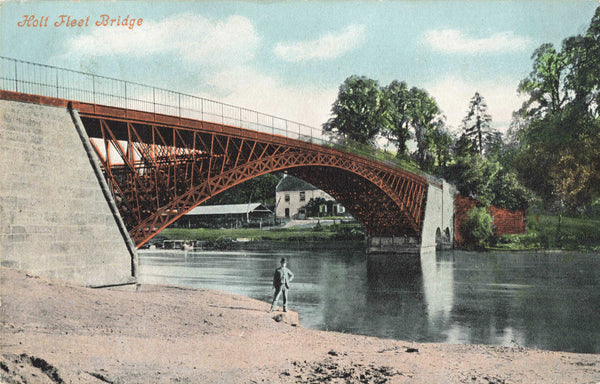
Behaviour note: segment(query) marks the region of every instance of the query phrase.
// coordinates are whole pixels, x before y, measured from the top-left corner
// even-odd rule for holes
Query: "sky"
[[[0,2],[0,56],[62,67],[155,86],[232,104],[317,127],[330,118],[331,107],[344,80],[351,75],[368,76],[384,86],[395,80],[426,90],[437,100],[452,131],[458,132],[462,118],[466,115],[470,98],[477,91],[486,99],[494,128],[505,131],[510,123],[512,113],[524,100],[517,93],[518,83],[532,71],[532,52],[543,43],[553,43],[558,49],[563,39],[586,31],[599,1],[466,1],[240,1],[9,1]],[[111,19],[135,19],[135,23],[123,26],[95,25],[103,15]],[[61,14],[74,20],[88,19],[87,25],[73,27],[54,24],[61,20]],[[34,20],[47,17],[47,26],[34,26]]]

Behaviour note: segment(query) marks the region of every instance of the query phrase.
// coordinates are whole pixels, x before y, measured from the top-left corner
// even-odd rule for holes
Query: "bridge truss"
[[[327,192],[344,205],[372,236],[389,236],[398,235],[419,236],[422,223],[427,182],[425,178],[375,161],[327,147],[281,136],[258,132],[225,125],[84,103],[74,103],[101,162],[124,222],[138,247],[146,243],[155,235],[193,208],[221,192],[255,177],[272,172],[283,171],[303,179]]]

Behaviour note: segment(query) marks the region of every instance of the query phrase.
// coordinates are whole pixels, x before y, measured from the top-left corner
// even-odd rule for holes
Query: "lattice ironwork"
[[[83,122],[100,158],[123,218],[136,244],[141,246],[163,229],[196,206],[223,191],[257,176],[277,171],[286,171],[319,187],[332,195],[341,203],[363,224],[370,235],[379,236],[405,235],[418,236],[420,232],[427,183],[425,178],[378,162],[322,146],[282,137],[212,123],[183,121],[164,123],[165,117],[124,115],[121,110],[102,107],[99,114],[97,106],[79,105]]]

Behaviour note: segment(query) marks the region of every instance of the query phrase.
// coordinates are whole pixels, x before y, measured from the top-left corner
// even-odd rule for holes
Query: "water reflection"
[[[407,338],[402,336],[411,335],[411,338],[420,339],[417,335],[425,335],[427,330],[426,324],[422,320],[427,318],[425,301],[423,297],[421,265],[419,255],[415,254],[391,255],[380,254],[367,257],[367,281],[366,300],[368,304],[367,312],[371,314],[369,320],[376,328],[380,329],[380,336],[395,338]]]
[[[429,324],[432,330],[443,329],[447,328],[451,318],[451,313],[454,303],[454,272],[452,260],[436,260],[436,250],[430,249],[421,252],[420,259],[423,281],[423,287],[425,299],[427,306],[427,312]]]
[[[443,330],[448,337],[445,342],[478,343],[509,345],[520,345],[545,349],[569,351],[600,352],[600,304],[598,262],[596,255],[504,253],[489,253],[483,254],[460,252],[438,254],[436,263],[439,269],[444,263],[451,266],[447,271],[453,275],[451,285],[454,297],[449,322]],[[435,284],[426,282],[425,286]]]
[[[470,343],[515,344],[546,349],[569,351],[600,352],[600,278],[597,255],[558,253],[553,254],[509,253],[488,253],[484,254],[455,252],[440,255],[440,260],[452,260],[454,275],[454,301],[451,320],[451,335]]]
[[[271,300],[271,277],[281,257],[286,257],[295,276],[290,295],[291,307],[299,312],[303,325],[308,327],[407,340],[455,343],[475,343],[525,346],[556,350],[600,353],[600,258],[596,255],[574,254],[496,253],[440,252],[430,251],[415,255],[374,255],[367,257],[362,249],[309,251],[284,249],[265,251],[207,252],[158,251],[141,253],[141,279],[143,283],[180,284],[246,295],[267,302]]]

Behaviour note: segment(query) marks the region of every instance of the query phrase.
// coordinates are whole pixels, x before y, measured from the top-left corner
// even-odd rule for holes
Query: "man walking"
[[[276,269],[274,274],[273,281],[273,285],[275,289],[275,292],[271,308],[269,312],[271,312],[276,309],[276,304],[278,300],[280,295],[283,295],[283,311],[287,313],[287,292],[289,288],[289,283],[294,279],[294,275],[286,266],[287,262],[285,258],[282,258],[280,262],[280,267]]]

